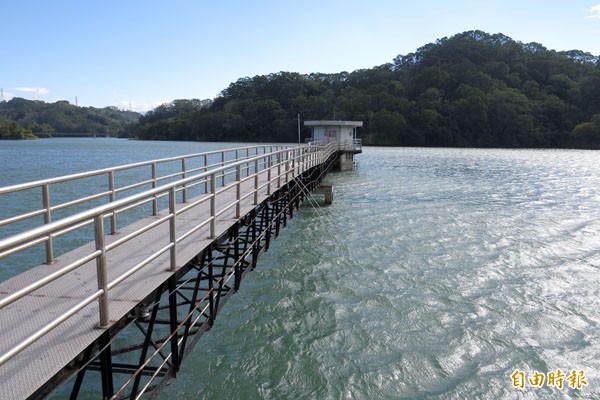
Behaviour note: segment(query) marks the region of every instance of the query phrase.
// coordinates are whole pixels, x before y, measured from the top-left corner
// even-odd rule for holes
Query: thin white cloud
[[[598,5],[595,5],[586,10],[586,12],[590,14],[586,18],[600,19],[600,4],[596,4]]]
[[[45,95],[50,93],[50,92],[48,88],[38,87],[18,87],[13,89],[16,91],[22,92],[33,93],[39,95]]]

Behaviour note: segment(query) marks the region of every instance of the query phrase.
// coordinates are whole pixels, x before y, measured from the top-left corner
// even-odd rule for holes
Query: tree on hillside
[[[501,34],[490,34],[480,31],[468,31],[424,45],[411,54],[397,56],[392,63],[350,72],[301,74],[288,72],[242,78],[230,84],[209,106],[197,108],[173,104],[159,107],[140,119],[139,137],[145,138],[214,140],[296,141],[296,115],[309,119],[339,119],[362,120],[364,124],[361,134],[366,144],[431,146],[576,147],[594,146],[596,134],[593,118],[600,113],[600,68],[598,57],[576,50],[565,52],[549,50],[539,43],[521,43]]]
[[[35,139],[36,137],[32,132],[32,131],[22,126],[16,122],[0,116],[0,139]]]

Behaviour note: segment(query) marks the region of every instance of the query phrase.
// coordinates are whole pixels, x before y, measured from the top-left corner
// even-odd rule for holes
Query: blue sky
[[[398,55],[413,52],[419,47],[443,37],[470,30],[478,29],[491,33],[502,33],[522,42],[538,42],[551,49],[566,50],[577,49],[600,55],[600,0],[493,0],[410,0],[304,0],[295,2],[282,0],[176,0],[162,1],[106,0],[100,1],[74,0],[5,0],[0,5],[0,84],[6,101],[14,96],[47,101],[66,100],[84,106],[109,106],[144,111],[175,99],[212,98],[238,78],[281,71],[333,73],[371,67],[392,61]]]

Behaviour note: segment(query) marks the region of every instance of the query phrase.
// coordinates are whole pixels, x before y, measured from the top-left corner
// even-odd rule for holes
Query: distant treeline
[[[364,121],[364,128],[359,133],[368,145],[492,147],[547,147],[600,148],[600,68],[598,57],[578,50],[559,52],[549,50],[537,43],[524,44],[501,34],[490,34],[479,31],[468,31],[421,47],[414,53],[398,56],[390,63],[368,69],[332,74],[313,73],[308,75],[286,72],[240,79],[224,90],[214,101],[180,100],[162,106],[140,117],[138,125],[132,128],[140,139],[253,141],[294,142],[297,137],[297,113],[305,119],[339,119]]]
[[[58,101],[54,103],[48,103],[41,101],[33,101],[20,98],[14,98],[7,102],[0,102],[0,139],[12,139],[35,138],[35,134],[47,136],[55,132],[78,134],[90,134],[120,136],[129,136],[129,128],[138,121],[140,114],[128,111],[121,111],[114,107],[99,108],[89,107],[79,107],[71,104],[67,101]]]
[[[393,62],[368,69],[332,74],[282,72],[240,79],[230,85],[214,100],[178,100],[160,106],[144,115],[111,108],[75,107],[65,101],[47,103],[16,98],[0,104],[0,138],[24,137],[37,132],[92,133],[136,137],[142,139],[177,140],[294,142],[297,138],[297,116],[307,119],[338,119],[363,121],[364,126],[359,134],[367,145],[491,147],[539,147],[600,148],[600,65],[598,57],[576,50],[561,52],[549,50],[537,43],[521,43],[501,34],[469,31],[425,45],[413,53],[396,57]],[[303,135],[310,133],[303,127]]]

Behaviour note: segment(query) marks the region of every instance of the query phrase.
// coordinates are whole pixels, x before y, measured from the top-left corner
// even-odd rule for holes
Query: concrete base
[[[342,171],[348,171],[353,170],[353,154],[351,153],[342,153],[339,158],[339,170]]]
[[[333,201],[333,197],[334,185],[330,183],[328,183],[322,182],[319,186],[314,192],[314,194],[324,195],[324,204],[327,205],[331,205]]]

